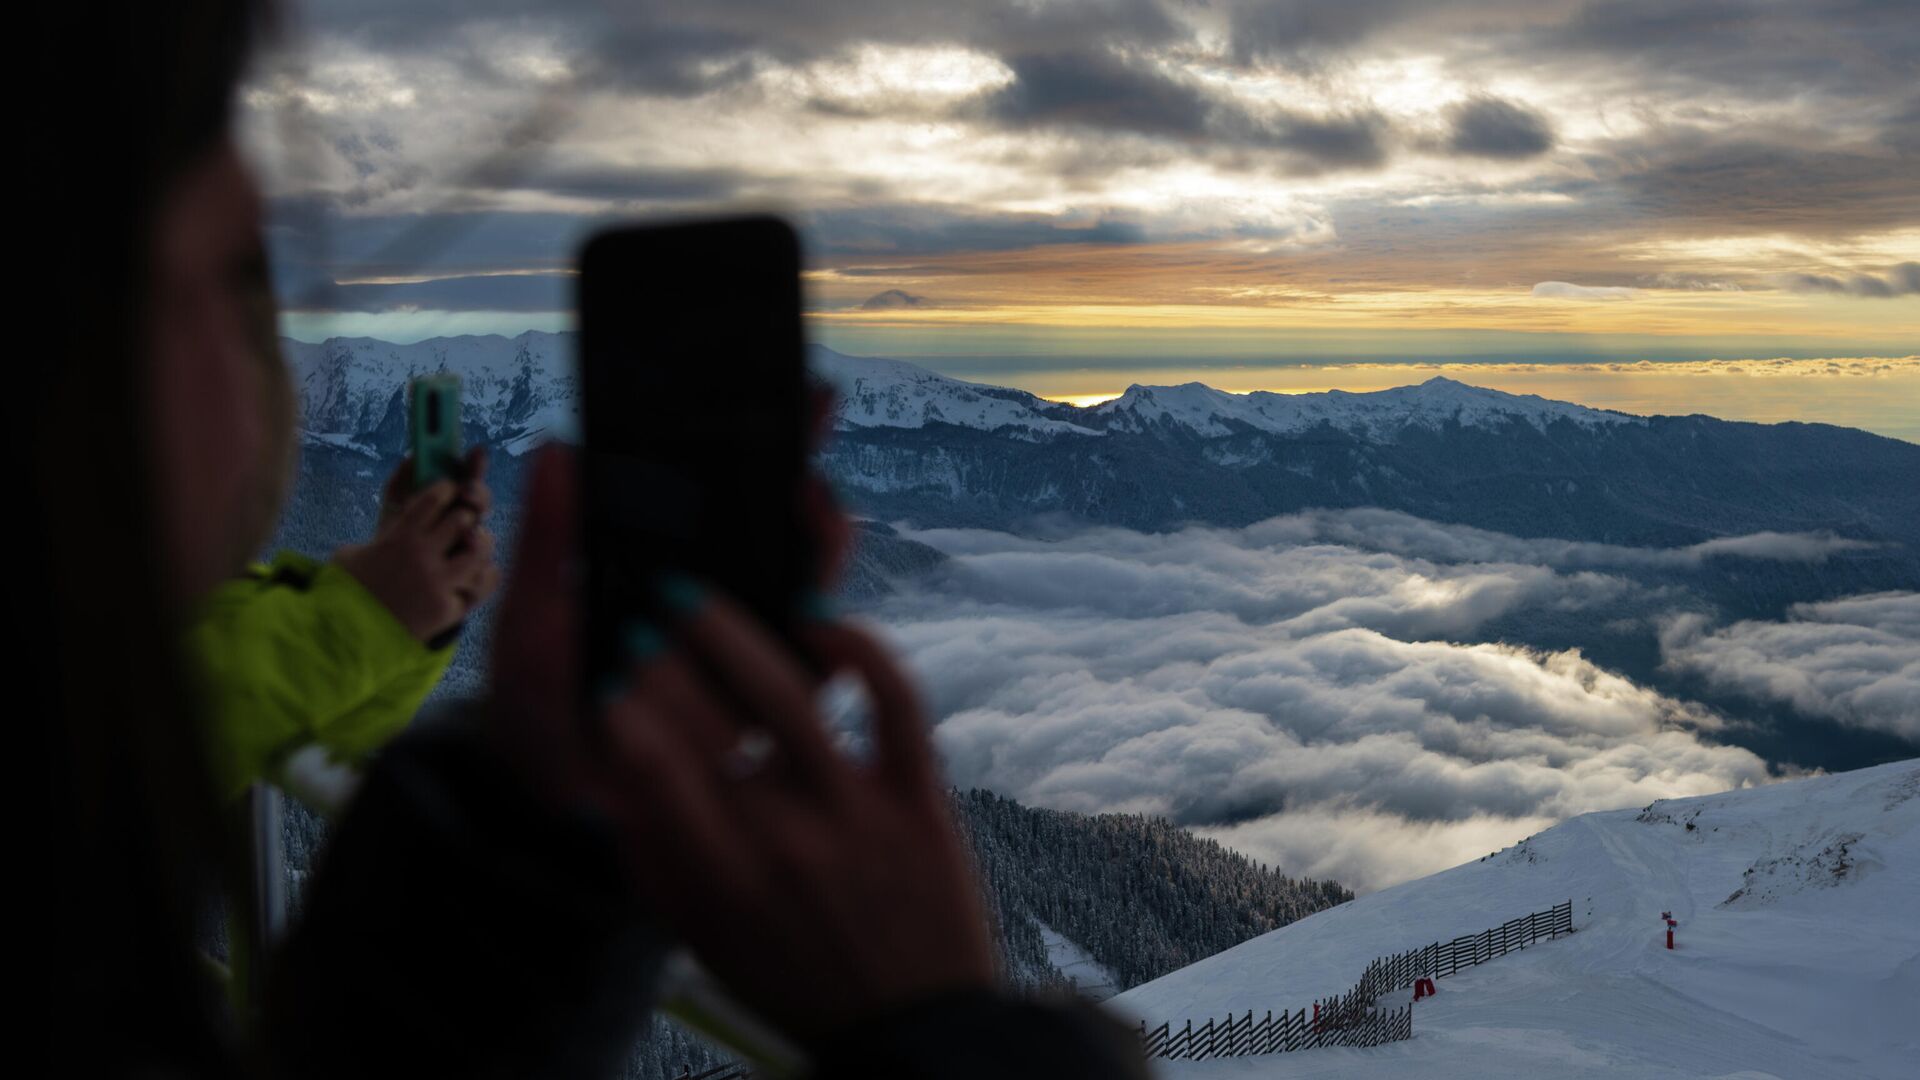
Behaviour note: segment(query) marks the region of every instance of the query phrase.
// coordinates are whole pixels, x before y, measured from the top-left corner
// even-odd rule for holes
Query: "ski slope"
[[[1920,764],[1919,760],[1574,818],[1495,855],[1322,912],[1115,997],[1109,1005],[1153,1022],[1302,1007],[1316,997],[1346,990],[1373,957],[1477,931],[1572,898],[1577,932],[1439,980],[1439,997],[1416,1005],[1413,1040],[1370,1049],[1330,1049],[1235,1059],[1155,1062],[1167,1078],[1510,1077],[1920,1078]],[[1665,950],[1660,914],[1670,909],[1679,922],[1676,951]]]

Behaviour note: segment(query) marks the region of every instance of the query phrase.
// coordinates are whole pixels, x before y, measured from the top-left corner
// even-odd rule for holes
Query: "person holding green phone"
[[[492,533],[483,524],[491,502],[483,449],[463,458],[457,472],[416,490],[414,459],[403,460],[386,482],[376,533],[366,543],[344,547],[324,561],[287,551],[216,588],[203,602],[188,639],[202,675],[211,770],[224,798],[237,798],[254,781],[280,782],[286,760],[306,746],[319,746],[333,762],[354,766],[404,729],[442,677],[455,649],[448,635],[499,583]]]

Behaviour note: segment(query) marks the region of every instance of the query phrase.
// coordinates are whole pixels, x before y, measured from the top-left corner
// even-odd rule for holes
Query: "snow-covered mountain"
[[[1577,932],[1439,980],[1439,996],[1415,1005],[1414,1039],[1367,1050],[1328,1049],[1277,1056],[1159,1062],[1165,1077],[1370,1077],[1404,1074],[1438,1078],[1731,1077],[1827,1078],[1912,1077],[1920,1057],[1920,774],[1920,759],[1863,770],[1577,817],[1482,860],[1354,900],[1289,925],[1119,995],[1111,1004],[1152,1023],[1294,1008],[1348,987],[1374,957],[1473,932],[1572,898]],[[1663,948],[1665,910],[1679,920],[1676,950]]]
[[[946,424],[1025,437],[1061,435],[1099,435],[1099,431],[1062,418],[1078,410],[1049,402],[1027,392],[952,379],[902,361],[848,356],[817,345],[808,350],[812,370],[836,388],[836,426],[842,429],[887,427],[919,429],[931,424]]]
[[[1158,424],[1177,425],[1204,437],[1228,436],[1243,428],[1274,434],[1295,435],[1323,426],[1378,442],[1394,442],[1408,426],[1436,431],[1450,424],[1494,430],[1516,420],[1543,431],[1554,421],[1565,420],[1584,427],[1617,424],[1646,424],[1645,419],[1546,399],[1533,395],[1515,395],[1436,377],[1418,385],[1361,393],[1333,390],[1320,393],[1283,394],[1260,391],[1242,394],[1224,392],[1196,382],[1169,387],[1130,386],[1122,396],[1091,409],[1110,429],[1145,431]]]
[[[849,356],[815,344],[808,349],[811,369],[837,389],[836,426],[842,429],[954,426],[1032,440],[1051,436],[1097,436],[1109,430],[1140,433],[1173,426],[1210,439],[1248,430],[1291,436],[1323,426],[1372,441],[1391,442],[1408,426],[1436,431],[1450,423],[1493,430],[1517,420],[1541,430],[1561,419],[1586,427],[1647,422],[1643,418],[1465,385],[1447,378],[1372,393],[1226,393],[1196,382],[1175,386],[1131,386],[1118,398],[1087,409],[1048,401],[1023,391],[954,379],[903,361]],[[317,344],[283,341],[300,389],[304,429],[316,440],[376,447],[405,430],[403,384],[414,375],[448,370],[463,377],[465,420],[491,440],[518,449],[532,433],[567,434],[578,424],[572,334],[529,332],[510,338],[494,335],[438,338],[402,345],[365,338],[334,338]]]
[[[1517,420],[1541,431],[1560,419],[1587,428],[1619,424],[1647,424],[1646,419],[1527,395],[1508,394],[1437,377],[1417,385],[1363,393],[1334,390],[1318,393],[1229,393],[1195,382],[1174,386],[1131,385],[1120,397],[1085,409],[1051,402],[1025,392],[952,379],[902,361],[851,357],[815,345],[810,356],[814,369],[840,391],[838,422],[844,428],[922,428],[934,422],[1013,435],[1098,435],[1110,430],[1137,434],[1174,427],[1204,438],[1227,437],[1243,431],[1295,436],[1322,427],[1375,442],[1393,443],[1407,427],[1436,431],[1450,424],[1496,431]]]
[[[310,442],[355,448],[382,455],[403,451],[407,433],[406,383],[414,376],[445,371],[462,377],[462,416],[470,442],[487,442],[509,453],[522,452],[544,435],[564,437],[577,428],[578,389],[574,369],[572,335],[529,332],[511,338],[495,335],[436,338],[402,345],[366,338],[335,338],[315,344],[282,339],[283,350],[292,368],[299,393],[303,431]]]
[[[821,463],[853,505],[868,516],[932,526],[969,525],[1016,529],[1044,517],[1162,530],[1194,522],[1235,526],[1302,509],[1374,506],[1520,535],[1677,547],[1741,533],[1833,530],[1854,538],[1905,545],[1886,557],[1911,560],[1904,570],[1857,584],[1870,588],[1911,587],[1920,569],[1920,445],[1824,425],[1731,423],[1706,417],[1640,417],[1474,387],[1446,379],[1371,393],[1227,394],[1199,384],[1132,387],[1117,399],[1087,409],[1051,402],[1022,391],[953,379],[901,361],[852,357],[813,345],[809,364],[838,390],[835,429]],[[515,337],[465,336],[398,345],[361,338],[285,344],[301,390],[308,444],[384,457],[403,452],[406,436],[405,379],[440,369],[462,374],[468,441],[489,443],[510,456],[578,427],[573,335],[530,332]]]

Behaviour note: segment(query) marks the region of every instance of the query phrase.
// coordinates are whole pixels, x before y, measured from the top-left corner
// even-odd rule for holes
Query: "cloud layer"
[[[1518,3],[1513,1],[1069,0],[1041,4],[842,0],[799,6],[740,0],[691,4],[353,1],[291,6],[297,55],[262,70],[244,97],[249,142],[272,176],[278,279],[298,298],[318,280],[359,282],[303,309],[536,311],[564,294],[533,273],[563,270],[583,233],[602,220],[742,203],[790,207],[807,225],[822,307],[842,319],[911,317],[861,308],[881,288],[941,297],[940,309],[912,316],[942,326],[963,308],[1058,307],[1085,323],[1084,305],[1239,307],[1243,318],[1308,307],[1338,324],[1343,300],[1359,320],[1564,330],[1572,319],[1656,319],[1662,333],[1757,324],[1777,334],[1863,335],[1852,299],[1913,296],[1920,199],[1912,185],[1920,112],[1909,74],[1920,34],[1909,3],[1820,0],[1800,4]],[[1701,282],[1709,287],[1660,313],[1520,304],[1531,282],[1570,282],[1592,299],[1645,282]],[[1121,247],[1157,253],[1124,278],[1111,272]],[[1913,324],[1882,310],[1887,340]],[[1015,257],[1039,249],[1063,254],[1047,266]],[[1644,306],[1675,301],[1658,285]]]
[[[1715,686],[1763,700],[1783,702],[1808,714],[1827,717],[1844,724],[1884,731],[1920,744],[1920,593],[1890,592],[1794,606],[1785,622],[1742,621],[1714,630],[1698,615],[1675,616],[1664,628],[1660,639],[1668,666],[1700,675]]]
[[[1491,620],[1534,610],[1595,619],[1649,597],[1620,570],[1692,563],[1715,554],[1693,549],[1662,551],[1520,539],[1375,510],[1282,517],[1241,530],[1199,529],[1152,535],[1105,528],[1042,541],[966,529],[912,534],[954,555],[946,574],[882,603],[873,613],[927,685],[952,780],[1056,808],[1153,812],[1202,828],[1291,872],[1330,875],[1361,889],[1378,888],[1472,858],[1571,814],[1764,781],[1768,770],[1752,752],[1711,742],[1716,716],[1601,669],[1575,651],[1547,652],[1472,639]],[[1742,557],[1804,559],[1846,543],[1823,537],[1773,538],[1736,546]]]

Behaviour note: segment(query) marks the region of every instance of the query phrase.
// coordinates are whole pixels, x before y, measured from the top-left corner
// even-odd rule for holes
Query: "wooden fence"
[[[1374,1007],[1380,996],[1412,986],[1418,978],[1442,978],[1542,940],[1573,932],[1571,900],[1483,931],[1371,961],[1354,987],[1344,994],[1316,1001],[1312,1008],[1274,1015],[1270,1010],[1257,1022],[1250,1009],[1244,1016],[1206,1020],[1198,1029],[1190,1019],[1176,1032],[1168,1021],[1149,1031],[1143,1019],[1138,1033],[1146,1056],[1192,1059],[1277,1053],[1331,1046],[1368,1047],[1412,1037],[1412,1004],[1385,1011]]]
[[[685,1067],[675,1080],[750,1080],[752,1073],[748,1066],[737,1063],[729,1063],[695,1074]]]
[[[1142,1020],[1143,1049],[1146,1056],[1191,1059],[1268,1054],[1331,1046],[1366,1047],[1411,1037],[1411,1004],[1395,1010],[1366,1009],[1350,1015],[1332,1016],[1323,1011],[1317,1020],[1304,1009],[1275,1016],[1270,1010],[1256,1022],[1250,1010],[1239,1019],[1209,1020],[1197,1029],[1189,1019],[1178,1032],[1165,1023],[1148,1033]]]

